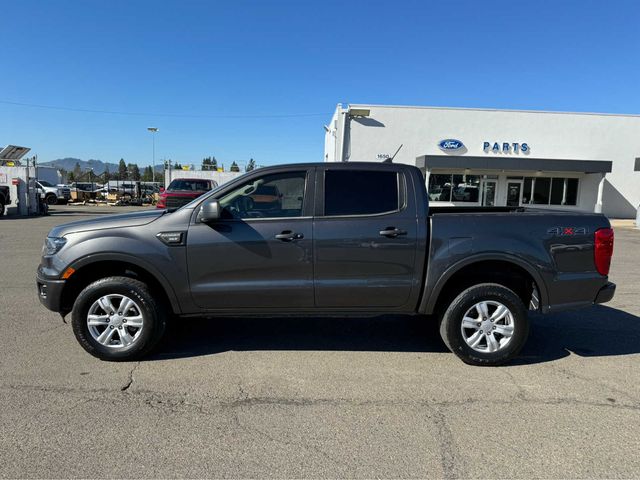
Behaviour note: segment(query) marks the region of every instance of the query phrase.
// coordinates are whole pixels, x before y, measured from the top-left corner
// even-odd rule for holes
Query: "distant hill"
[[[91,159],[87,161],[76,158],[69,157],[46,162],[42,162],[38,165],[51,166],[64,169],[70,172],[75,168],[77,162],[83,172],[93,168],[94,173],[97,175],[104,173],[106,167],[108,166],[110,173],[117,172],[118,168],[118,164],[104,162],[100,160]]]
[[[49,166],[53,166],[60,169],[61,168],[69,172],[73,171],[77,162],[80,166],[80,167],[83,172],[93,168],[93,172],[97,175],[104,173],[106,167],[108,167],[110,173],[114,173],[118,171],[118,163],[110,163],[95,159],[83,160],[71,157],[68,157],[47,162],[42,162],[38,165]],[[156,165],[156,171],[162,171],[162,163]],[[141,171],[145,166],[140,166]]]

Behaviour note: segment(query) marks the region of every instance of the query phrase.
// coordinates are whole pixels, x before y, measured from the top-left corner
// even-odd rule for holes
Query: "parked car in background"
[[[173,180],[165,190],[160,189],[159,200],[157,204],[157,208],[162,209],[169,208],[167,209],[178,208],[188,203],[205,193],[218,186],[216,181],[205,179],[198,179],[183,178]]]
[[[8,186],[0,186],[0,216],[4,216],[5,207],[11,203],[10,195],[10,191]]]
[[[67,187],[56,186],[45,180],[37,180],[36,183],[37,188],[40,195],[48,205],[54,205],[60,202],[68,202],[71,198],[71,190]]]
[[[76,190],[86,192],[95,192],[103,189],[103,185],[95,182],[74,182],[69,186],[71,190]]]
[[[136,182],[132,181],[124,181],[110,180],[103,188],[107,193],[125,195],[136,196]]]
[[[162,338],[169,316],[290,315],[335,316],[395,314],[418,315],[438,322],[445,345],[465,362],[475,365],[501,365],[516,356],[527,339],[529,329],[528,310],[546,313],[611,301],[616,286],[607,280],[613,249],[613,231],[605,215],[518,207],[431,207],[421,171],[414,166],[360,162],[269,166],[246,174],[175,210],[151,210],[76,222],[55,227],[47,236],[37,274],[37,290],[40,301],[50,310],[71,315],[73,330],[79,343],[91,354],[105,360],[134,360],[149,352]],[[214,185],[207,181],[185,179],[172,182],[170,191],[194,196]]]
[[[145,196],[149,196],[159,192],[161,188],[157,185],[152,183],[144,183],[144,181],[141,185],[141,195]]]

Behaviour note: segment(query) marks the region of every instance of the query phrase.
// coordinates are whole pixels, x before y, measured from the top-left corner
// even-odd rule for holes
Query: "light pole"
[[[155,184],[155,136],[154,134],[158,132],[160,128],[154,127],[148,127],[147,130],[152,133],[152,143],[153,147],[152,160],[152,180]]]

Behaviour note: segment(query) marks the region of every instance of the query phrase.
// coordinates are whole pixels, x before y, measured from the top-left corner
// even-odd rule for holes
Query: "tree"
[[[234,161],[231,166],[230,169],[231,172],[240,172],[240,169],[236,162]]]
[[[153,170],[151,166],[144,167],[144,171],[142,175],[142,181],[149,182],[153,181]]]
[[[255,162],[253,158],[251,158],[249,162],[247,164],[245,170],[247,172],[249,172],[255,169]]]
[[[106,183],[110,180],[111,176],[110,174],[108,165],[105,165],[105,170],[103,174],[104,178],[104,182]]]
[[[76,179],[82,174],[82,171],[79,162],[76,162],[76,163],[73,170],[73,174]]]
[[[180,170],[182,169],[182,165],[180,163],[176,162],[174,165],[174,169],[176,170]]]
[[[73,171],[68,173],[67,179],[69,183],[73,183],[75,180],[75,176]]]
[[[201,168],[203,170],[213,170],[213,171],[217,170],[217,160],[214,155],[209,157],[203,158]]]
[[[118,171],[118,179],[121,180],[126,180],[128,175],[127,165],[126,164],[123,158],[121,158],[119,162]]]
[[[127,165],[128,177],[134,181],[140,181],[140,177],[141,177],[139,168],[137,164],[135,163],[130,163]]]

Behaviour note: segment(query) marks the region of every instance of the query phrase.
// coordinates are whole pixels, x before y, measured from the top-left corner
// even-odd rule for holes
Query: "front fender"
[[[88,255],[72,262],[67,268],[70,267],[77,270],[95,263],[108,261],[113,262],[122,262],[134,265],[144,270],[153,276],[160,284],[165,292],[173,310],[176,313],[181,313],[181,308],[176,294],[172,285],[162,272],[152,264],[137,256],[119,252],[111,252],[107,251]]]

